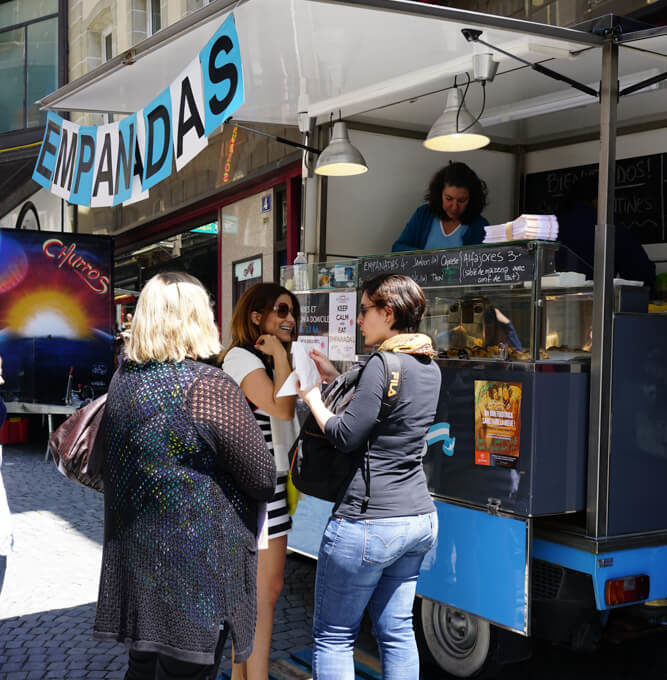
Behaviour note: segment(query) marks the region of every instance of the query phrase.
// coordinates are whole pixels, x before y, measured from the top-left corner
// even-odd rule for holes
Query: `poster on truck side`
[[[316,349],[328,356],[329,352],[329,293],[296,293],[300,308],[300,320],[298,340],[310,349]]]
[[[520,383],[484,380],[474,380],[475,400],[475,464],[484,466],[516,468],[519,461],[521,417],[521,397],[522,387]]]
[[[351,291],[331,293],[329,300],[329,360],[355,361],[356,323],[356,291]]]
[[[69,385],[75,403],[80,398],[94,397],[106,392],[113,370],[114,321],[113,316],[111,275],[113,259],[113,243],[110,237],[68,233],[1,229],[0,234],[0,345],[5,383],[1,389],[4,400],[48,404],[64,404]]]

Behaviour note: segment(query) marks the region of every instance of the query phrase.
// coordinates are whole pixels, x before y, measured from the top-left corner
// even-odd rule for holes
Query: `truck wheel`
[[[454,678],[482,678],[498,670],[494,660],[496,645],[496,628],[484,620],[442,603],[426,599],[418,599],[416,605],[417,638],[421,648],[426,647],[426,662],[430,661]]]

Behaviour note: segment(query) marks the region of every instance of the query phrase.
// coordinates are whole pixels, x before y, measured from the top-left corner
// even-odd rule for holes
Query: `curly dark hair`
[[[442,194],[444,187],[448,185],[468,189],[470,199],[466,210],[461,217],[462,223],[469,224],[475,218],[479,216],[487,203],[487,184],[479,178],[473,170],[463,162],[451,162],[437,172],[431,180],[427,191],[425,195],[425,199],[432,213],[441,219],[448,220],[448,216],[443,209],[442,202]]]

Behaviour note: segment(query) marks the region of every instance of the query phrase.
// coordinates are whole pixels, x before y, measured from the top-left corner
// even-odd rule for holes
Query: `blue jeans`
[[[326,528],[319,551],[315,591],[313,670],[314,680],[355,680],[353,649],[364,611],[368,607],[379,648],[383,680],[416,680],[419,676],[419,661],[412,621],[412,611],[419,571],[425,556],[435,543],[437,535],[437,513],[423,515],[367,520],[353,520],[331,517]]]

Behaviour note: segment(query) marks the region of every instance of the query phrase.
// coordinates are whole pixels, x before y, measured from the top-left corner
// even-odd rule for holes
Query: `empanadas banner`
[[[174,166],[178,172],[207,146],[209,136],[244,103],[244,92],[241,53],[234,18],[230,15],[192,62],[188,64],[175,81],[142,109],[119,122],[98,126],[79,126],[52,112],[48,113],[43,141],[32,178],[44,188],[74,204],[97,207],[131,203],[147,198],[149,189],[169,176]]]

